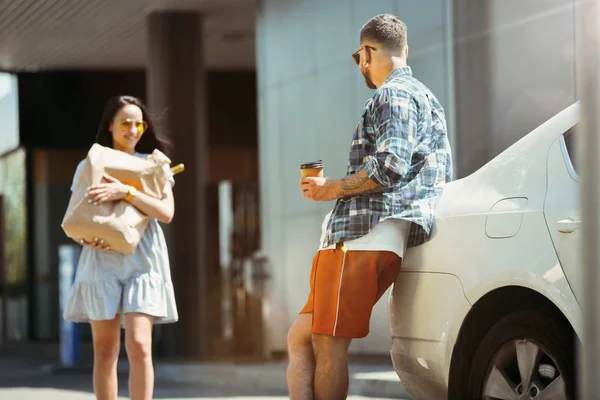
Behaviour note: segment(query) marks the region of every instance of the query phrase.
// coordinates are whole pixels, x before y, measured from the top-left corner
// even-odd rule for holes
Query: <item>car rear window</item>
[[[579,173],[578,165],[578,161],[576,143],[578,136],[576,133],[577,126],[575,126],[570,129],[564,134],[564,138],[570,161],[575,171]]]

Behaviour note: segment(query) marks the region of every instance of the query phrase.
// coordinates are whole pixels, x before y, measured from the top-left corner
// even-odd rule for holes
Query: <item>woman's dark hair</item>
[[[169,152],[169,142],[162,136],[157,133],[155,122],[140,99],[132,96],[116,96],[109,99],[104,109],[97,133],[96,138],[96,142],[103,146],[113,148],[113,138],[109,128],[117,112],[123,107],[129,104],[134,105],[140,108],[144,119],[148,125],[147,129],[136,146],[136,151],[140,153],[150,154],[155,148],[166,154]]]

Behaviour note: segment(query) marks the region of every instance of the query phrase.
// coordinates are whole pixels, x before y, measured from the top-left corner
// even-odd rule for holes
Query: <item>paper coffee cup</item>
[[[301,173],[302,177],[323,177],[323,160],[302,164],[300,166]]]

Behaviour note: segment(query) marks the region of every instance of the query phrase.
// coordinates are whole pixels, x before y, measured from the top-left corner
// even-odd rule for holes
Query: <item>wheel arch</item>
[[[572,325],[560,309],[544,295],[532,289],[521,286],[505,286],[494,290],[486,294],[474,304],[461,325],[453,350],[450,364],[448,394],[448,399],[459,399],[466,384],[465,380],[469,377],[463,372],[468,370],[474,357],[477,347],[472,343],[480,343],[484,336],[497,321],[513,312],[526,309],[535,309],[554,318],[558,318],[569,328],[572,333],[573,340],[579,339]]]

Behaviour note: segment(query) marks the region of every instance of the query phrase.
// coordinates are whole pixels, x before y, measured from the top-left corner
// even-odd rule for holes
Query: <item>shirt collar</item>
[[[392,71],[388,77],[385,82],[386,83],[390,82],[393,79],[397,77],[405,75],[409,75],[412,76],[412,71],[410,66],[406,66],[402,67],[399,67]]]

